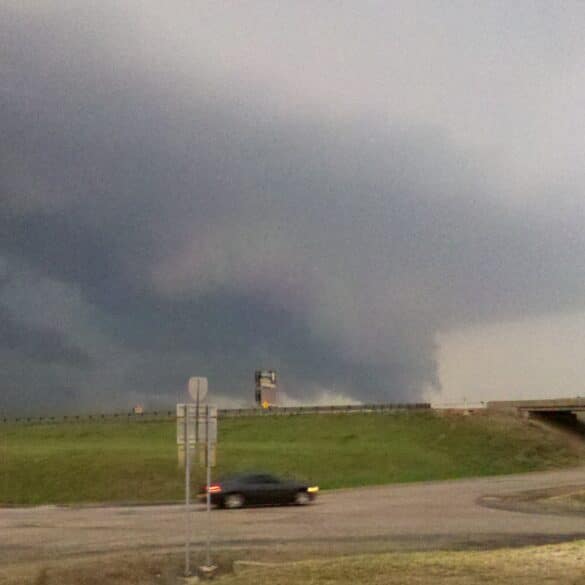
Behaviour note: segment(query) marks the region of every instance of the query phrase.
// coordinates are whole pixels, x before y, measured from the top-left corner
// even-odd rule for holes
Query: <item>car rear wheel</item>
[[[238,493],[234,493],[232,494],[227,494],[223,499],[223,506],[228,509],[235,509],[244,507],[245,501],[244,496]]]
[[[310,502],[310,498],[309,494],[305,491],[298,491],[295,496],[295,504],[300,505],[305,505],[309,503]]]

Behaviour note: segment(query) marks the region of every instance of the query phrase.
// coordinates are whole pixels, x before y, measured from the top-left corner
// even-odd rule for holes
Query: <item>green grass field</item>
[[[528,471],[579,464],[585,461],[583,453],[556,431],[543,429],[515,418],[498,416],[440,416],[430,412],[388,414],[305,415],[286,417],[252,417],[220,420],[217,475],[236,470],[251,469],[269,470],[308,479],[327,489],[373,484],[465,477]],[[0,505],[90,502],[145,502],[179,500],[182,495],[182,472],[178,469],[174,422],[131,423],[117,422],[43,425],[0,425]],[[194,484],[202,481],[194,476]]]

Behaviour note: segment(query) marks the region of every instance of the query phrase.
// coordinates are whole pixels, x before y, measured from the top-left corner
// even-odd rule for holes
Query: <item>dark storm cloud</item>
[[[564,207],[506,205],[493,194],[500,188],[488,161],[464,151],[439,126],[417,122],[392,122],[373,113],[345,118],[278,105],[254,81],[228,81],[199,63],[174,62],[161,50],[158,61],[144,62],[135,35],[124,36],[111,8],[105,4],[81,14],[12,12],[2,47],[3,59],[0,160],[0,254],[42,278],[78,290],[91,313],[90,330],[106,338],[89,349],[77,348],[58,327],[31,330],[2,309],[0,343],[30,359],[84,368],[92,359],[95,372],[83,382],[86,390],[124,404],[124,395],[172,395],[194,372],[209,376],[214,387],[230,397],[249,397],[252,371],[261,365],[278,369],[291,395],[306,399],[323,388],[365,400],[416,400],[425,388],[438,386],[435,333],[466,323],[583,308],[585,241],[580,204],[573,186],[549,184],[550,196],[564,201]],[[56,369],[37,389],[40,399],[71,401],[71,373]],[[12,366],[0,378],[6,388],[31,381]],[[103,356],[110,341],[115,355]]]
[[[88,355],[79,349],[71,346],[58,331],[47,328],[36,328],[15,319],[0,307],[0,352],[5,351],[13,352],[16,357],[20,356],[42,364],[56,363],[81,368],[87,368],[92,364]]]

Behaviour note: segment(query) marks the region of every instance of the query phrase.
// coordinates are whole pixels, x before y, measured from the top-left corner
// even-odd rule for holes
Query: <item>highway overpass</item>
[[[564,398],[532,400],[504,401],[491,401],[487,403],[487,409],[492,410],[497,410],[509,412],[514,412],[527,417],[533,416],[558,420],[573,420],[582,419],[585,415],[579,415],[579,413],[585,413],[585,397],[576,397],[574,398]]]

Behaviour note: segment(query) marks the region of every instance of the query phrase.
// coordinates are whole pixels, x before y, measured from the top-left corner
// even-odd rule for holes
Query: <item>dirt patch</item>
[[[0,584],[5,585],[175,585],[183,583],[184,559],[181,553],[172,553],[151,555],[131,553],[120,555],[97,555],[80,558],[15,565],[0,570]],[[218,555],[215,561],[218,565],[218,576],[232,572],[233,559],[224,555]],[[204,561],[194,556],[192,563],[194,570]]]
[[[477,501],[487,507],[520,512],[578,516],[585,516],[585,485],[569,486],[540,490],[532,490],[505,496],[484,496]]]

